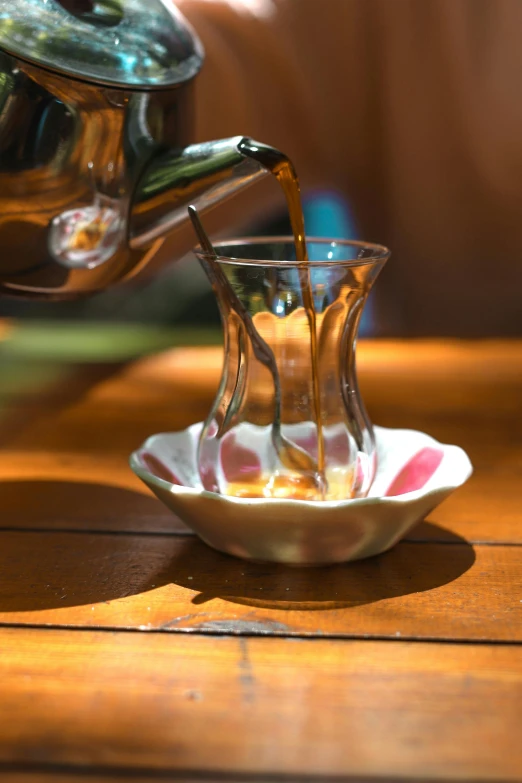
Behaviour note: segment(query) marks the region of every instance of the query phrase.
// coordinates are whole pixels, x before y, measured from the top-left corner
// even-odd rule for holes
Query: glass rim
[[[224,246],[231,247],[236,246],[280,244],[294,244],[294,237],[289,235],[279,235],[275,236],[252,236],[219,240],[213,243],[217,253],[216,258],[203,250],[199,244],[194,248],[194,252],[198,258],[207,259],[213,259],[223,264],[282,267],[315,267],[334,266],[353,267],[387,262],[392,252],[382,244],[364,241],[325,237],[306,237],[307,244],[321,244],[327,246],[340,246],[373,251],[371,255],[364,258],[348,259],[330,259],[326,258],[319,260],[302,261],[287,259],[283,260],[273,259],[255,259],[219,254],[220,248]]]

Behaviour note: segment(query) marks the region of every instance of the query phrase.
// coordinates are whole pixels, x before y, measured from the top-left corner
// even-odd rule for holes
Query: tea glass
[[[235,239],[215,244],[216,259],[196,248],[195,254],[210,278],[219,306],[224,332],[224,364],[218,391],[199,438],[198,467],[203,488],[228,496],[335,501],[367,495],[376,470],[375,438],[361,398],[356,377],[356,341],[359,321],[371,287],[390,255],[384,246],[347,240],[309,239],[307,243],[309,262],[296,261],[294,239],[286,237]]]

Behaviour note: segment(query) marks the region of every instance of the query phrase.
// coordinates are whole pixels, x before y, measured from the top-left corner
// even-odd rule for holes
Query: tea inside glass
[[[224,330],[224,367],[218,392],[201,434],[197,461],[203,486],[210,491],[240,497],[289,498],[312,500],[338,500],[366,495],[375,474],[375,448],[372,428],[360,397],[355,371],[355,350],[358,324],[369,290],[390,254],[383,246],[339,240],[307,240],[309,262],[296,261],[293,238],[243,239],[216,244],[217,260],[197,250],[196,254],[211,279],[219,304]],[[314,318],[309,317],[310,295],[313,302]]]

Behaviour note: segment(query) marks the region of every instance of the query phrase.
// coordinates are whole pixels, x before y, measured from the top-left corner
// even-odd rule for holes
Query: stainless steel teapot
[[[194,203],[202,210],[266,173],[248,154],[253,141],[240,137],[191,145],[193,108],[192,81],[202,65],[203,51],[198,37],[169,0],[0,0],[0,292],[17,295],[51,298],[68,298],[102,289],[137,272],[152,258],[165,234],[186,217],[187,204]]]

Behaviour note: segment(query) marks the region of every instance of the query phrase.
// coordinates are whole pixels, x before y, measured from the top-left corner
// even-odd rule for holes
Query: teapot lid
[[[89,82],[125,88],[142,89],[167,88],[190,79],[199,71],[203,60],[203,49],[195,33],[170,0],[14,0],[0,0],[0,49],[27,61]]]

